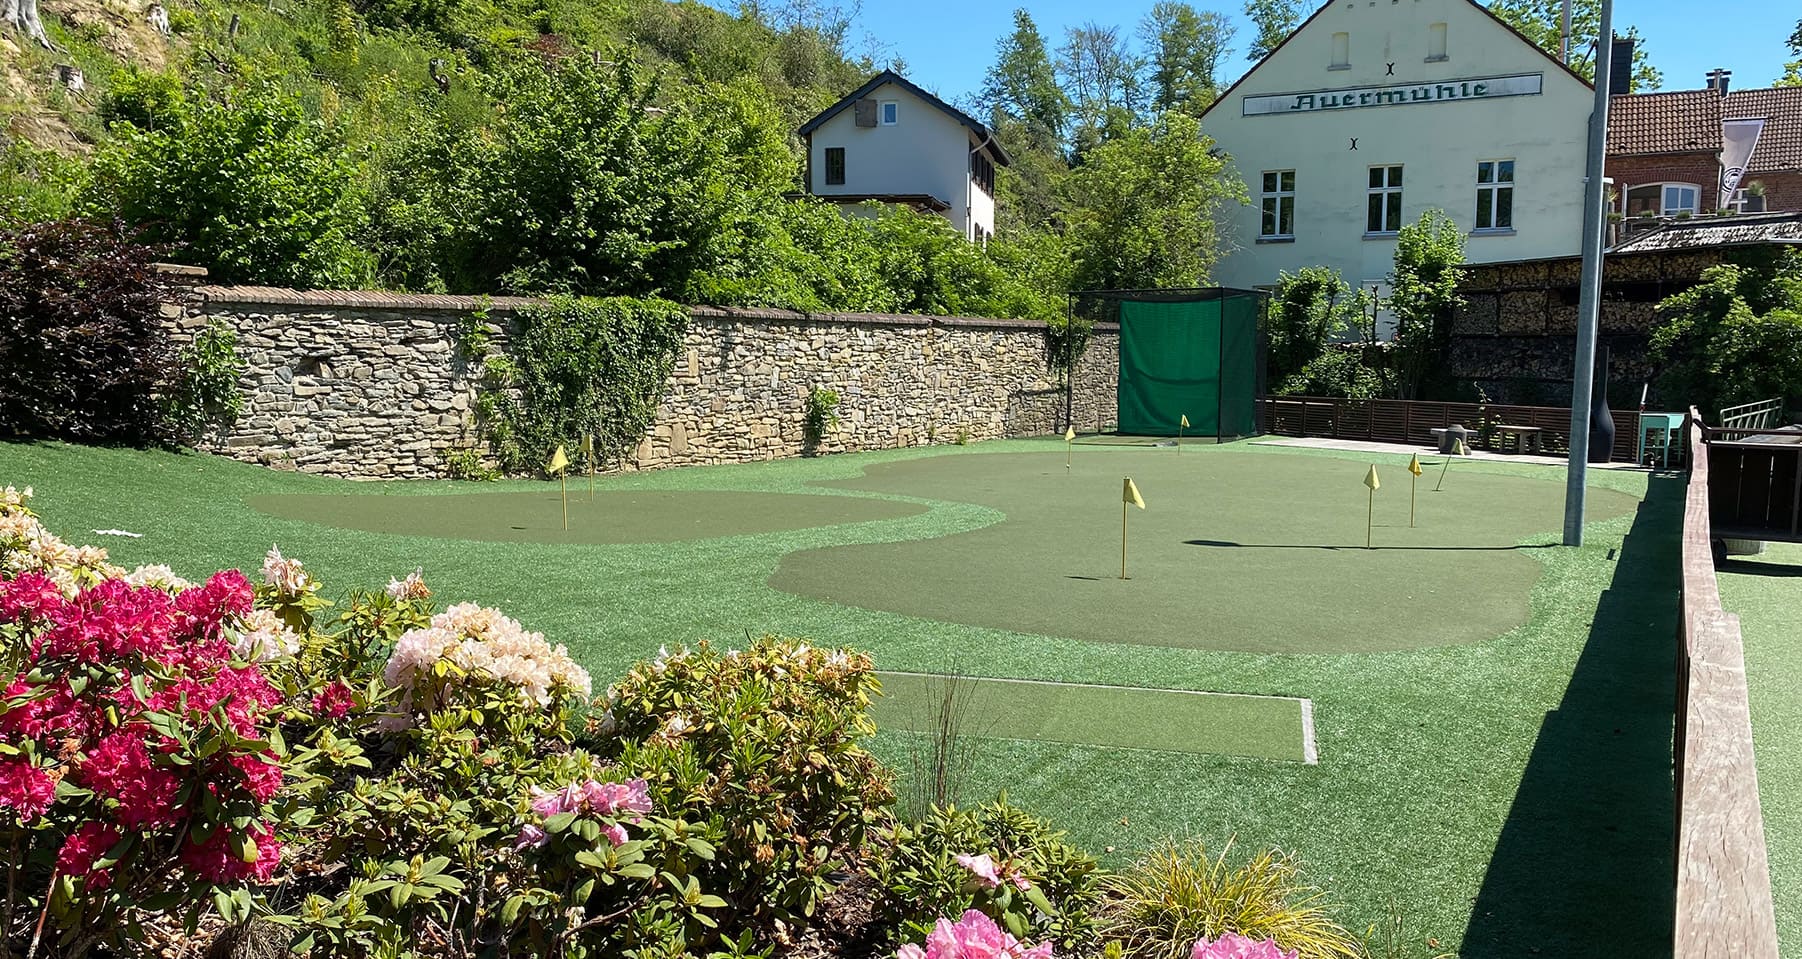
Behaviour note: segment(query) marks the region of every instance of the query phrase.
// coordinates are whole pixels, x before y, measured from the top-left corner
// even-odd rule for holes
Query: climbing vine
[[[1060,383],[1067,383],[1088,347],[1092,335],[1093,325],[1090,321],[1072,316],[1048,322],[1046,334],[1047,368],[1057,376]]]
[[[658,299],[563,297],[521,312],[518,332],[503,353],[493,353],[485,336],[467,337],[461,347],[467,352],[486,351],[476,404],[477,419],[492,453],[505,473],[526,473],[541,469],[557,446],[563,446],[578,468],[585,469],[626,453],[650,428],[687,328],[687,312],[681,305]],[[581,454],[583,437],[593,437],[592,453]]]

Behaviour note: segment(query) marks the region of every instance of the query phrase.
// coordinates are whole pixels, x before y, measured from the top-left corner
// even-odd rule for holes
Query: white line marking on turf
[[[1301,697],[1177,689],[1037,680],[995,677],[961,676],[955,678],[979,682],[990,682],[1159,693],[1182,695],[1211,696],[1293,701],[1299,704],[1303,736],[1304,765],[1318,765],[1318,755],[1315,735],[1312,699]],[[924,678],[952,678],[945,674],[892,670],[876,670],[878,677],[885,675]],[[1108,748],[1130,749],[1139,747],[1113,746]]]
[[[1312,700],[1304,698],[1300,700],[1303,731],[1303,738],[1304,764],[1311,765],[1318,765],[1318,756],[1315,732]]]

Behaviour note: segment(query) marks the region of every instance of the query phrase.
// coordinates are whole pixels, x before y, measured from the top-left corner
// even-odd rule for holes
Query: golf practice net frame
[[[1116,431],[1126,435],[1212,437],[1220,442],[1259,434],[1257,397],[1263,392],[1265,344],[1261,320],[1269,299],[1264,291],[1214,287],[1205,288],[1074,291],[1069,297],[1071,316],[1120,326]],[[1185,415],[1190,425],[1180,427]]]

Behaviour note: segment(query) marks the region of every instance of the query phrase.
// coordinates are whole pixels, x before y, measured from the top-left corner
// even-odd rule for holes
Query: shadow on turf
[[[1474,905],[1463,943],[1462,959],[1512,959],[1529,953],[1547,956],[1670,957],[1674,903],[1672,746],[1683,478],[1654,475],[1620,551],[1612,580],[1602,596],[1561,705],[1545,718]]]
[[[1197,539],[1185,541],[1185,545],[1259,549],[1299,549],[1371,551],[1391,550],[1412,551],[1507,551],[1550,548],[1559,544],[1524,544],[1505,546],[1380,546],[1360,547],[1352,544],[1342,545],[1310,544],[1250,544],[1231,541]]]
[[[1795,577],[1802,576],[1802,565],[1774,562],[1753,561],[1742,559],[1716,560],[1715,566],[1718,572],[1745,575],[1775,577]]]

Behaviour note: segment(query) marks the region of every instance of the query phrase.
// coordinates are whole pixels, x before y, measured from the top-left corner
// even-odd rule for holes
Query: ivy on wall
[[[688,313],[682,306],[662,299],[560,297],[521,312],[518,331],[503,354],[491,351],[485,318],[478,314],[460,330],[459,352],[483,365],[476,405],[477,422],[502,472],[527,473],[541,470],[557,446],[562,445],[580,469],[623,457],[650,429],[687,329]],[[580,452],[583,437],[593,437],[592,451],[585,460]]]

